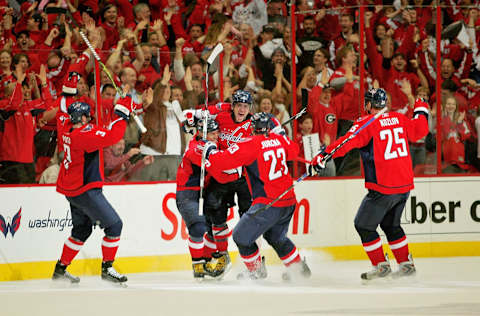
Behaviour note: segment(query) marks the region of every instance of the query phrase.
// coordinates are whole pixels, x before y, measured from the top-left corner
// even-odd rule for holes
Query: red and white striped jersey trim
[[[364,243],[363,245],[364,249],[366,252],[370,252],[382,247],[382,243],[380,238],[377,238],[377,239],[373,241],[368,243]]]
[[[102,246],[110,248],[117,247],[119,246],[120,238],[110,239],[106,237],[104,237],[102,242]]]
[[[227,238],[231,236],[232,232],[228,227],[219,227],[213,226],[212,229],[213,234],[215,238],[217,238],[222,237]]]
[[[390,249],[393,250],[401,248],[407,245],[408,244],[406,236],[403,236],[403,237],[395,241],[391,242],[389,242]]]
[[[216,249],[216,245],[215,242],[210,240],[207,235],[204,235],[204,245],[209,248],[214,249]]]
[[[204,245],[204,244],[203,240],[199,242],[196,242],[192,240],[189,237],[188,239],[188,244],[190,248],[197,249],[203,249]]]
[[[74,240],[70,237],[65,241],[65,245],[69,248],[74,250],[79,251],[82,247],[84,243],[79,241]]]
[[[255,253],[249,256],[241,256],[243,261],[246,263],[249,263],[254,262],[259,260],[260,254],[259,250],[258,249]]]
[[[281,259],[285,265],[288,265],[293,261],[299,257],[299,253],[296,247],[294,247],[290,253],[283,257]]]

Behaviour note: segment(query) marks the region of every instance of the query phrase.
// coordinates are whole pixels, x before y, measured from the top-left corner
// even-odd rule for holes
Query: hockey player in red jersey
[[[386,236],[392,251],[399,265],[399,270],[393,273],[394,277],[414,275],[416,271],[408,246],[405,233],[400,225],[400,221],[410,190],[414,188],[412,164],[408,143],[417,141],[428,133],[428,104],[419,98],[415,103],[414,116],[411,120],[402,114],[395,112],[390,112],[383,114],[373,121],[341,147],[333,154],[333,158],[342,156],[355,147],[360,149],[365,175],[365,186],[369,191],[361,203],[354,221],[356,230],[360,236],[364,248],[373,266],[373,270],[360,275],[363,280],[369,280],[385,277],[391,274],[390,264],[383,254],[382,243],[376,230],[379,224]],[[360,118],[346,135],[327,147],[325,151],[319,154],[312,160],[312,164],[316,170],[321,170],[325,162],[323,157],[330,152],[359,128],[366,123],[387,104],[387,94],[382,88],[367,92],[365,103],[366,110],[370,115]]]
[[[213,255],[218,257],[218,264],[225,264],[225,271],[228,271],[231,265],[231,261],[228,252],[228,238],[232,235],[227,225],[227,219],[228,209],[235,205],[234,199],[235,193],[237,197],[240,216],[248,210],[251,204],[251,196],[244,176],[240,175],[234,180],[227,183],[218,181],[218,177],[211,178],[205,192],[205,214],[212,224],[213,237],[218,253]],[[252,108],[253,98],[249,92],[242,90],[236,90],[232,96],[232,103],[220,103],[208,107],[208,114],[218,122],[220,130],[219,141],[219,148],[224,149],[251,136],[251,116],[250,112]],[[198,118],[202,118],[206,114],[202,111],[198,110],[193,114]],[[232,175],[236,174],[235,170],[225,171]],[[191,111],[190,113],[184,113],[187,118],[192,115]]]
[[[211,228],[211,223],[207,222],[205,216],[199,214],[200,171],[202,156],[202,149],[205,143],[201,138],[201,126],[204,122],[200,121],[196,124],[199,132],[190,142],[186,151],[178,168],[177,175],[176,205],[187,227],[189,236],[188,241],[189,250],[191,255],[194,278],[200,280],[207,276],[214,278],[221,277],[225,271],[225,266],[213,264],[212,259],[212,253],[216,251],[215,243],[205,235]],[[218,141],[219,129],[218,123],[214,120],[208,120],[207,125],[207,141],[216,143]]]
[[[293,184],[288,171],[287,160],[292,160],[296,158],[299,150],[298,145],[283,134],[271,133],[271,130],[278,127],[273,116],[264,112],[253,114],[252,121],[254,136],[231,146],[225,151],[217,151],[215,143],[206,143],[205,149],[208,160],[207,169],[213,176],[223,170],[244,166],[247,174],[248,183],[253,199],[252,205],[240,219],[233,232],[233,238],[239,250],[241,257],[247,268],[247,272],[239,274],[238,278],[248,277],[252,279],[263,278],[267,276],[264,259],[260,254],[259,249],[255,241],[262,235],[274,249],[285,265],[290,268],[289,273],[296,272],[305,277],[309,277],[311,273],[305,262],[301,260],[299,253],[294,244],[286,235],[296,204],[295,192],[291,190],[269,208],[263,211],[259,211],[279,196]]]
[[[64,156],[57,182],[57,191],[65,195],[70,204],[73,228],[70,236],[65,242],[60,259],[57,263],[52,278],[54,280],[65,280],[76,284],[81,280],[67,272],[66,268],[70,264],[92,232],[92,226],[97,224],[104,230],[105,234],[102,243],[102,253],[103,257],[101,277],[105,280],[116,283],[122,283],[127,281],[127,277],[117,272],[112,266],[119,244],[122,227],[121,219],[102,193],[103,179],[103,167],[99,160],[100,153],[104,147],[110,146],[116,143],[123,137],[132,108],[132,97],[128,96],[118,100],[113,110],[120,117],[111,123],[111,129],[103,129],[89,123],[91,110],[88,104],[81,102],[75,102],[69,105],[68,110],[71,127],[60,135],[63,144]]]

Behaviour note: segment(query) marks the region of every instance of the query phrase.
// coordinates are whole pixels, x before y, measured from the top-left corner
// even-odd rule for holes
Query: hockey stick
[[[102,68],[102,69],[110,80],[120,97],[124,97],[124,93],[123,92],[116,84],[110,72],[107,67],[103,63],[90,42],[85,34],[80,30],[79,31],[80,35],[93,55],[96,60]],[[146,133],[148,131],[147,130],[134,111],[132,111],[131,114],[133,117],[135,122],[142,133]]]
[[[73,16],[68,9],[67,14],[71,20],[79,30],[80,35],[93,55],[95,59],[102,68],[102,69],[110,80],[113,86],[117,92],[120,96],[120,97],[124,97],[124,93],[116,84],[110,72],[107,67],[103,63],[90,42],[85,34],[81,31],[80,27]],[[131,114],[135,122],[142,133],[146,133],[147,130],[134,111],[132,111]]]
[[[208,97],[209,73],[210,67],[218,56],[223,50],[223,45],[219,42],[214,48],[211,53],[207,60],[206,75],[206,79],[205,84],[206,88],[205,93],[205,116],[203,119],[203,124],[202,137],[205,142],[207,138],[208,111]],[[200,181],[200,186],[199,209],[199,216],[203,215],[203,211],[204,201],[203,195],[205,175],[205,166],[206,154],[205,149],[202,154],[201,164]]]
[[[385,107],[378,112],[372,117],[366,123],[360,127],[353,133],[334,148],[331,152],[327,154],[323,157],[322,162],[325,162],[332,157],[335,152],[337,151],[349,141],[355,137],[358,133],[364,129],[374,121],[381,115],[387,111],[387,107]],[[278,201],[284,196],[299,183],[303,181],[309,174],[308,171],[303,174],[289,187],[281,194],[271,202],[265,206],[259,209],[252,214],[255,216],[263,212],[269,208]]]
[[[304,114],[306,113],[307,109],[306,107],[304,108],[299,112],[283,123],[281,125],[282,127],[285,126],[291,122],[298,119],[299,118]]]

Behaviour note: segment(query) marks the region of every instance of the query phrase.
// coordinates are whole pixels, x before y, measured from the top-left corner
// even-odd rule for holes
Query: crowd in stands
[[[88,49],[80,34],[86,33],[109,72],[100,71],[101,99],[96,100],[95,81],[92,58],[81,71],[77,98],[90,104],[101,124],[108,127],[113,101],[118,95],[115,86],[129,85],[133,101],[141,105],[138,114],[149,131],[143,135],[131,122],[124,139],[104,152],[106,181],[150,181],[173,180],[189,137],[181,131],[181,110],[203,107],[207,85],[209,103],[228,102],[236,89],[251,91],[256,102],[253,110],[273,113],[283,123],[293,115],[292,100],[296,98],[297,110],[306,106],[309,113],[298,120],[298,129],[286,125],[287,133],[309,151],[316,151],[347,132],[358,117],[365,114],[360,89],[360,66],[365,70],[364,91],[382,86],[388,93],[390,110],[410,115],[416,98],[423,97],[431,105],[430,132],[426,139],[410,144],[415,174],[436,174],[436,150],[442,150],[442,173],[475,173],[480,167],[478,144],[480,91],[480,0],[443,0],[441,10],[442,29],[458,24],[461,29],[442,36],[440,53],[436,48],[436,1],[426,0],[365,1],[365,15],[360,17],[357,0],[296,0],[296,44],[292,46],[289,1],[273,0],[104,0],[0,1],[0,183],[54,183],[62,157],[62,148],[58,148],[55,118],[48,114],[62,106],[60,101],[68,75],[69,66],[84,57]],[[342,159],[329,163],[321,176],[357,175],[361,174],[359,153],[354,151]],[[217,43],[223,43],[222,65],[205,81],[205,58]],[[441,102],[437,108],[436,81],[441,83]],[[364,21],[365,33],[359,34],[359,19]],[[441,72],[436,71],[436,57],[441,57]],[[363,66],[359,62],[360,49],[365,53]],[[292,88],[291,75],[296,76],[296,92]],[[298,164],[298,175],[305,170],[305,165]],[[292,74],[293,62],[297,72]],[[441,126],[436,125],[439,114]]]

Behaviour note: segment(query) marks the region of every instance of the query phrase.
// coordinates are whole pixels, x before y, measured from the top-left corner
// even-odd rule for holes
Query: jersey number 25
[[[399,157],[404,157],[408,156],[407,144],[406,139],[401,136],[404,134],[403,127],[398,127],[391,130],[390,129],[380,130],[380,140],[387,140],[384,156],[385,160],[395,159]],[[395,143],[396,149],[393,149]]]
[[[280,178],[282,175],[282,166],[283,168],[283,175],[286,175],[288,172],[288,168],[286,162],[286,154],[284,148],[279,148],[275,150],[271,150],[264,152],[263,156],[265,161],[266,162],[271,160],[271,162],[269,172],[269,180],[274,180]],[[280,167],[277,171],[277,163],[280,162]]]

